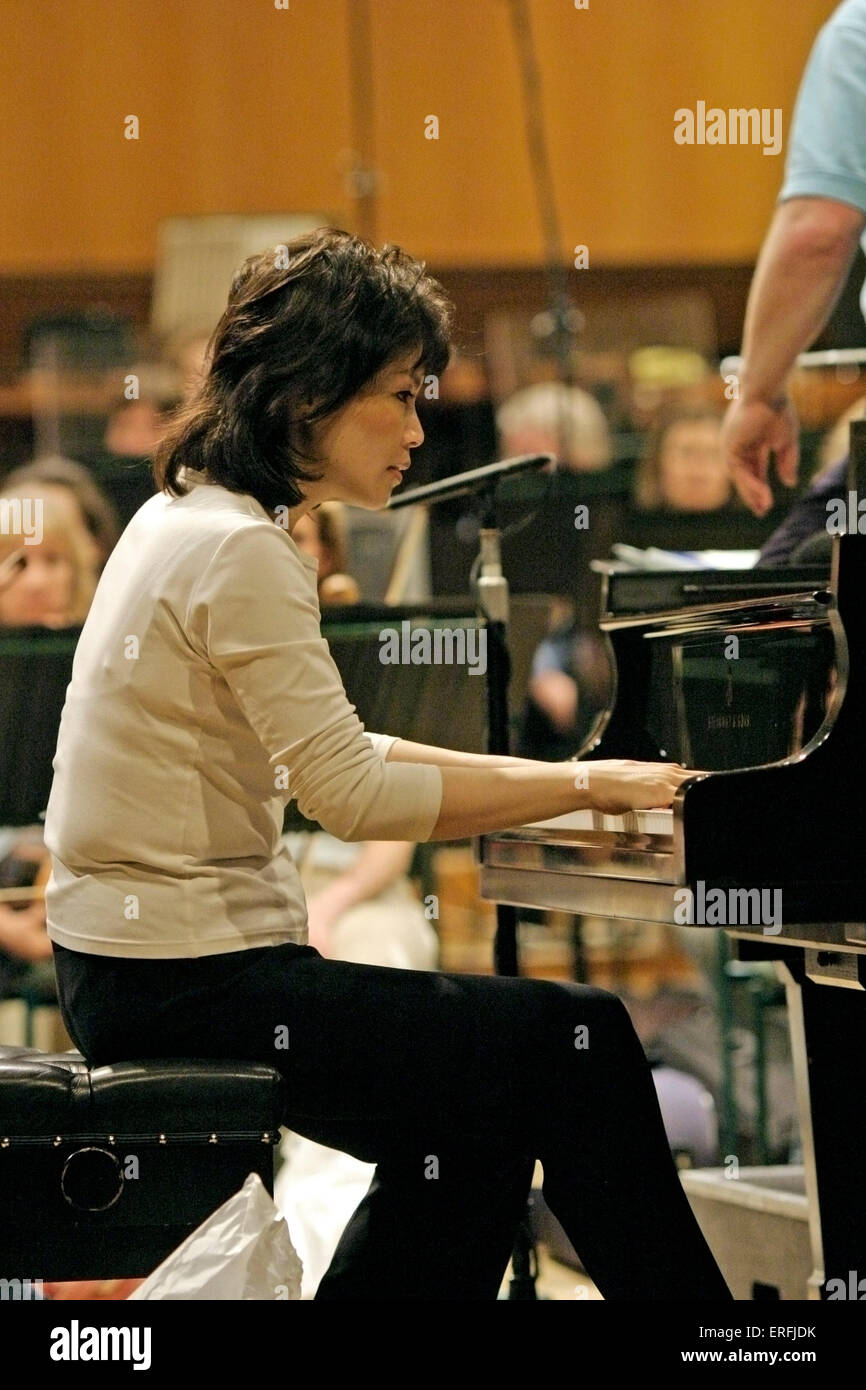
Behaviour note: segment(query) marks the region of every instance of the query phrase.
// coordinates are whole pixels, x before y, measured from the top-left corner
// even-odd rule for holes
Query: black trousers
[[[63,1021],[80,1051],[94,1064],[148,1057],[217,1057],[266,1061],[280,1069],[287,1082],[286,1126],[298,1133],[377,1165],[371,1187],[347,1227],[317,1294],[318,1299],[495,1299],[527,1201],[535,1158],[544,1166],[544,1194],[605,1299],[730,1299],[727,1288],[691,1212],[668,1147],[649,1067],[623,1004],[615,996],[594,988],[532,980],[406,971],[327,960],[311,947],[286,945],[194,959],[142,960],[89,955],[54,947]]]

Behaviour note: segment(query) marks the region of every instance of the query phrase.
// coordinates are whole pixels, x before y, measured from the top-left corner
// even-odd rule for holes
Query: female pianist
[[[341,839],[451,840],[590,806],[613,812],[668,805],[687,772],[674,765],[591,763],[588,790],[575,789],[575,766],[455,752],[364,732],[319,631],[315,560],[301,553],[290,534],[297,519],[328,498],[374,509],[384,505],[423,438],[414,403],[422,380],[447,364],[450,308],[438,285],[400,248],[376,249],[342,231],[322,230],[247,260],[235,277],[200,390],[175,419],[155,458],[158,493],[137,511],[107,562],[79,642],[61,725],[44,836],[53,860],[46,900],[64,1020],[76,1044],[93,1064],[143,1056],[230,1056],[275,1064],[286,1077],[286,1127],[378,1166],[369,1191],[352,1218],[316,1297],[323,1299],[496,1299],[538,1157],[544,1165],[544,1194],[607,1299],[724,1299],[730,1296],[688,1206],[667,1146],[649,1069],[621,1002],[599,989],[542,981],[415,972],[327,960],[307,944],[305,903],[295,866],[280,842],[284,805],[293,796],[304,814]]]

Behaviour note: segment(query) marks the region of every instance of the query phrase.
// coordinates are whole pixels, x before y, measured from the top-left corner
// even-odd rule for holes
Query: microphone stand
[[[510,755],[510,729],[508,699],[511,665],[507,639],[509,615],[509,586],[501,565],[500,531],[496,523],[495,484],[481,492],[480,568],[475,588],[479,612],[486,622],[487,644],[487,722],[486,737],[487,753]],[[512,1277],[509,1284],[509,1301],[535,1301],[538,1264],[528,1209],[518,1228],[512,1253]],[[517,909],[512,905],[497,902],[496,907],[497,925],[494,944],[494,966],[497,974],[516,977],[520,974],[517,944]]]
[[[481,493],[482,509],[480,534],[479,573],[474,588],[480,616],[485,619],[487,638],[487,678],[486,685],[487,707],[486,752],[493,754],[510,755],[510,727],[508,701],[511,665],[507,641],[507,629],[510,613],[509,585],[501,566],[500,531],[496,524],[494,499],[491,490]],[[494,947],[494,963],[497,974],[515,976],[519,974],[516,938],[516,909],[510,905],[497,903],[497,929]]]
[[[388,505],[388,511],[419,502],[431,502],[469,493],[481,498],[479,572],[474,587],[479,614],[485,623],[487,650],[486,675],[487,719],[485,749],[490,754],[510,755],[510,730],[508,698],[511,664],[507,638],[509,615],[509,585],[502,569],[500,535],[495,506],[498,481],[508,475],[554,464],[552,455],[528,455],[488,465],[393,496]],[[518,1229],[512,1254],[513,1275],[509,1288],[509,1301],[536,1301],[537,1259],[527,1211]],[[494,946],[494,965],[497,975],[519,976],[517,941],[517,909],[509,904],[496,903],[497,927]]]

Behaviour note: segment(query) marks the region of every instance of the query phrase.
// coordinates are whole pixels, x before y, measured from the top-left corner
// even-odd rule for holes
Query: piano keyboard
[[[555,817],[530,823],[523,828],[527,830],[543,829],[584,832],[588,831],[611,832],[633,835],[671,836],[673,832],[673,810],[661,808],[650,810],[637,810],[619,814],[611,814],[591,809],[579,810]]]
[[[629,914],[640,920],[673,920],[673,887],[682,875],[675,848],[675,821],[672,809],[658,808],[611,814],[591,809],[579,810],[485,836],[481,894],[503,901],[615,917]]]

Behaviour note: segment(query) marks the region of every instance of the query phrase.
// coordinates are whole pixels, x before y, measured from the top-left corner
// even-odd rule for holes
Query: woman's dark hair
[[[335,413],[400,355],[418,348],[417,366],[438,376],[448,363],[452,306],[421,264],[394,245],[377,251],[370,243],[330,227],[310,233],[249,258],[235,275],[225,310],[209,341],[207,371],[197,395],[176,414],[154,455],[153,468],[157,488],[179,496],[188,490],[179,472],[185,467],[205,473],[211,482],[255,497],[266,510],[297,505],[304,497],[299,484],[317,479],[309,427]]]

